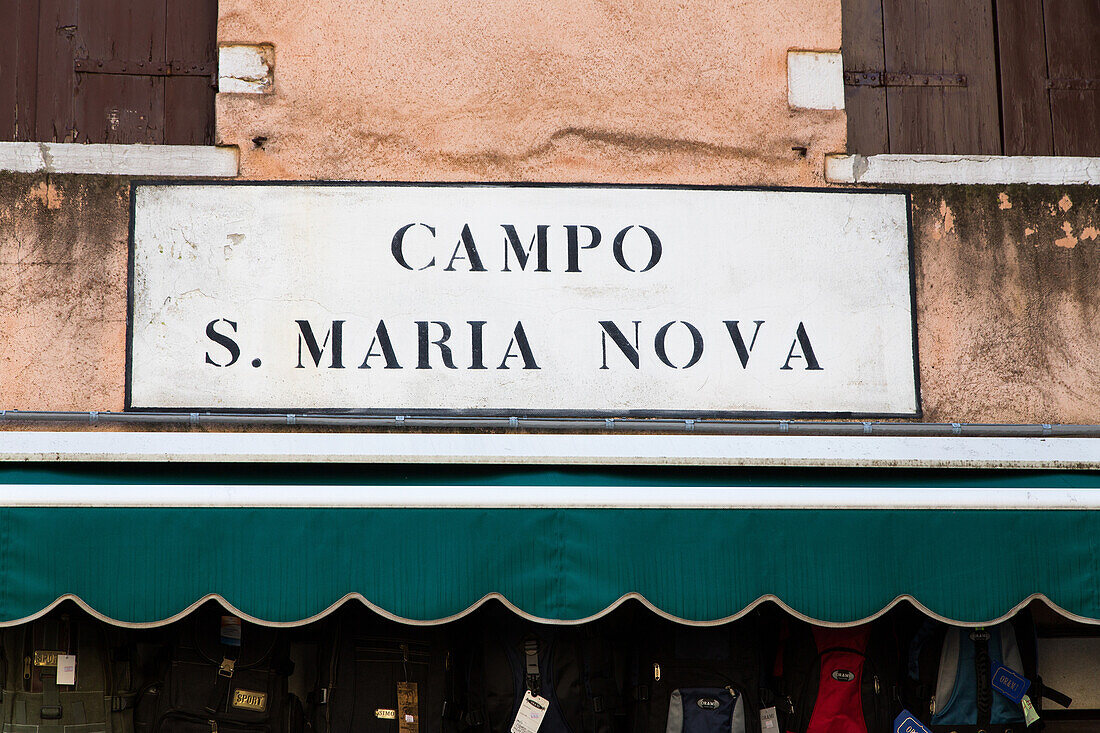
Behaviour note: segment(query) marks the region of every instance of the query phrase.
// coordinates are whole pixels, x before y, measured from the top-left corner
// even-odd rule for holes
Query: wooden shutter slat
[[[38,55],[36,81],[36,120],[34,140],[49,142],[71,142],[75,140],[74,94],[76,82],[73,64],[81,44],[81,29],[78,25],[81,0],[41,0],[38,28]]]
[[[19,18],[20,0],[0,0],[0,17],[16,21],[0,24],[0,140],[7,141],[15,140],[17,102],[16,98],[19,79],[16,72],[19,46]]]
[[[165,125],[164,142],[168,144],[212,144],[214,140],[214,90],[211,78],[189,77],[171,77],[165,80]],[[167,22],[166,51],[169,60],[186,60],[190,62],[203,62],[216,69],[217,0],[167,0],[166,15]]]
[[[1053,155],[1053,140],[1047,78],[1046,46],[1042,3],[1031,0],[997,0],[996,4],[1003,113],[1004,152],[1008,155]]]
[[[890,150],[895,153],[1000,154],[1002,149],[996,77],[992,8],[990,0],[951,0],[947,2],[914,2],[910,0],[883,0],[883,11],[886,71],[922,74],[964,74],[967,78],[967,87],[887,87],[886,92]]]
[[[882,27],[882,0],[843,0],[842,5],[842,53],[845,72],[882,71],[885,67]],[[845,107],[847,114],[848,152],[869,155],[889,152],[886,94],[886,89],[879,87],[845,86]]]
[[[8,19],[0,26],[0,140],[13,141],[26,141],[35,139],[36,96],[38,49],[39,0],[0,0],[0,18]]]
[[[1077,79],[1100,79],[1100,0],[1048,0],[1044,3],[1045,17],[1047,61],[1049,78],[1062,80]],[[1049,94],[1053,136],[1053,151],[1055,155],[1100,156],[1100,90],[1050,89]]]

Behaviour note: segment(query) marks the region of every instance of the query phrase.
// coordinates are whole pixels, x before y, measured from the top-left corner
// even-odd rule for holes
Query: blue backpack
[[[988,627],[973,628],[951,627],[935,621],[927,621],[918,631],[911,642],[908,663],[909,707],[934,733],[949,732],[1021,733],[1027,728],[1022,705],[995,689],[992,683],[992,672],[999,666],[1004,666],[1032,682],[1027,694],[1036,710],[1040,711],[1043,697],[1069,707],[1069,698],[1044,686],[1036,671],[1036,641],[1033,623],[1025,613],[1013,620]]]

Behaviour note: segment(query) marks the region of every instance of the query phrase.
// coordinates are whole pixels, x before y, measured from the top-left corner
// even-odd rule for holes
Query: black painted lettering
[[[376,328],[376,332],[371,342],[364,359],[359,369],[370,369],[369,359],[374,356],[379,356],[385,359],[385,369],[400,369],[402,368],[398,361],[386,326],[384,320],[380,320]],[[380,347],[381,352],[374,352],[376,344]]]
[[[673,321],[664,325],[657,331],[654,341],[655,352],[662,363],[671,368],[687,369],[695,365],[702,356],[704,345],[702,335],[694,325],[685,321],[678,321],[688,329],[691,336],[693,345],[691,357],[683,367],[676,367],[668,357],[666,340],[669,329],[677,322]]]
[[[444,366],[450,369],[456,369],[453,359],[452,350],[446,343],[451,335],[451,329],[447,323],[439,321],[417,321],[418,335],[418,364],[417,369],[431,369],[429,354],[429,346],[434,345],[438,346]],[[429,328],[433,324],[439,326],[441,330],[441,337],[434,341],[430,341]]]
[[[513,337],[509,344],[501,363],[498,369],[508,369],[508,360],[511,358],[522,358],[523,362],[523,369],[529,369],[538,370],[539,367],[536,362],[531,348],[523,327],[522,322],[517,322],[514,331]],[[512,353],[513,345],[520,351],[517,355]]]
[[[227,367],[233,365],[240,357],[240,348],[233,338],[216,330],[215,325],[221,321],[227,324],[231,328],[233,332],[237,332],[237,323],[226,319],[215,319],[207,324],[205,332],[207,337],[224,348],[229,352],[229,359],[227,363],[222,364],[214,360],[208,352],[206,352],[205,363],[220,367]]]
[[[324,349],[328,346],[331,337],[331,362],[329,368],[342,369],[342,327],[345,321],[341,320],[332,320],[330,330],[326,332],[323,342],[319,344],[310,323],[306,320],[296,320],[300,330],[298,341],[298,363],[296,368],[304,368],[302,356],[302,346],[305,345],[316,366],[319,367],[323,354]]]
[[[398,264],[407,269],[412,270],[417,269],[409,265],[405,257],[404,250],[404,238],[407,231],[413,227],[418,226],[423,227],[429,231],[434,239],[436,231],[434,227],[421,223],[420,224],[412,223],[404,226],[397,230],[393,237],[391,244],[391,253]],[[434,257],[425,265],[418,269],[423,270],[428,268],[434,266],[436,262]]]
[[[647,264],[639,272],[645,272],[653,268],[660,260],[662,253],[662,244],[657,234],[651,229],[642,225],[636,225],[648,235],[650,252]],[[624,245],[627,233],[636,226],[629,226],[618,232],[613,241],[613,251],[616,262],[623,268],[631,272],[636,272],[626,261],[624,249]]]
[[[464,224],[460,234],[459,240],[455,247],[454,251],[448,265],[444,270],[447,271],[455,271],[454,265],[457,260],[468,260],[470,265],[469,271],[483,272],[486,271],[478,252],[470,229],[468,224]],[[465,256],[460,254],[460,250],[465,250]]]
[[[804,358],[807,365],[805,370],[823,370],[818,361],[815,355],[807,333],[803,323],[800,322],[796,331],[796,337],[792,344],[785,362],[780,370],[791,370],[790,362],[792,358]],[[794,354],[796,347],[800,347],[802,354]]]
[[[535,272],[548,272],[548,251],[547,236],[549,225],[537,224],[535,233],[532,237],[530,245],[525,250],[515,227],[510,224],[501,224],[506,236],[504,251],[504,272],[510,272],[509,265],[509,249],[514,252],[519,270],[524,270],[533,249],[536,255],[536,263]]]
[[[608,369],[606,341],[609,335],[613,342],[628,359],[635,369],[640,368],[639,340],[639,331],[640,321],[633,321],[634,327],[634,341],[633,346],[627,338],[613,321],[599,321],[600,325],[605,333],[601,333],[602,363],[601,369]]]
[[[761,320],[754,321],[755,327],[750,343],[746,346],[739,328],[739,321],[724,321],[738,356],[743,368],[747,368],[749,357],[758,335],[761,327],[765,321]]]
[[[470,369],[478,370],[487,368],[484,363],[483,329],[486,321],[467,321],[471,328],[471,365]]]
[[[579,261],[579,250],[584,249],[591,249],[597,247],[601,240],[601,234],[598,228],[588,225],[564,225],[567,232],[567,267],[566,272],[580,272]],[[587,245],[581,246],[579,232],[581,228],[589,230],[590,240]]]

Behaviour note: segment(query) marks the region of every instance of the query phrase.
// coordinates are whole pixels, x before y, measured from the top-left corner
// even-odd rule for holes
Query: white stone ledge
[[[825,167],[826,180],[835,183],[914,184],[1032,184],[1065,185],[1075,184],[1100,185],[1100,157],[948,155],[919,155],[887,154],[866,156],[837,154],[826,156]]]
[[[0,462],[42,461],[123,462],[277,462],[400,463],[566,465],[781,466],[826,467],[1100,469],[1100,438],[1000,438],[872,436],[787,436],[607,434],[297,433],[227,433],[40,431],[0,431]],[[3,485],[0,481],[0,506],[4,503]]]
[[[239,150],[235,147],[172,145],[51,143],[28,142],[0,142],[0,171],[26,173],[89,174],[129,176],[174,177],[234,177],[238,175]]]

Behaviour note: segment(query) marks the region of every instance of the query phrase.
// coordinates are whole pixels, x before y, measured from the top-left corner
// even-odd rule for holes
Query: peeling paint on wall
[[[1071,249],[1076,246],[1079,240],[1073,234],[1073,228],[1069,221],[1063,223],[1062,228],[1066,236],[1055,240],[1054,244],[1059,247]]]

